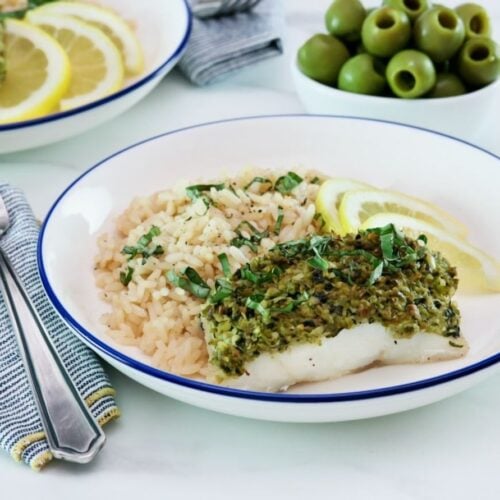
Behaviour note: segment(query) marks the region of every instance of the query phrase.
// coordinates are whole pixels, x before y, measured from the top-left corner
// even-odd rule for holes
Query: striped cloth
[[[99,423],[102,425],[118,416],[119,412],[114,401],[114,391],[106,374],[94,354],[80,342],[54,310],[43,289],[38,273],[36,250],[38,234],[38,226],[34,216],[22,192],[6,184],[0,184],[0,195],[3,199],[9,213],[10,226],[6,233],[0,237],[0,246],[11,261],[35,306],[55,345],[73,381]],[[0,295],[0,447],[9,452],[16,461],[23,461],[37,471],[52,459],[44,434],[38,411],[19,352],[3,298]]]
[[[282,53],[281,33],[283,28],[283,16],[280,0],[262,0],[253,10],[236,14],[200,20],[194,17],[192,33],[186,51],[179,64],[180,69],[189,80],[198,85],[205,85],[219,80],[230,73],[245,66],[255,63]]]

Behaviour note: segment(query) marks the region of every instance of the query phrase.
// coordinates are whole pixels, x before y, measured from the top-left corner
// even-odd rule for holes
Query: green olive
[[[458,72],[464,82],[473,87],[479,87],[487,85],[495,81],[498,76],[500,68],[500,53],[498,45],[492,40],[486,37],[475,37],[468,40],[462,48],[458,56]]]
[[[429,55],[434,62],[443,62],[452,57],[460,48],[465,38],[465,30],[463,21],[456,12],[446,7],[438,6],[425,11],[416,21],[414,27],[414,39],[417,49],[424,52]]]
[[[362,28],[362,41],[368,52],[379,57],[389,57],[406,47],[410,39],[411,33],[411,26],[409,18],[404,12],[388,7],[381,7],[371,12],[364,21]]]
[[[421,14],[430,7],[430,3],[428,0],[384,0],[383,3],[385,5],[402,11],[407,14],[411,21],[413,21]]]
[[[425,54],[415,50],[409,49],[400,52],[391,58],[387,67],[386,74],[387,80],[391,89],[398,97],[407,98],[414,98],[422,96],[432,89],[436,80],[436,75],[434,66],[431,59]]]
[[[326,28],[330,34],[338,37],[349,42],[359,40],[361,35],[361,28],[366,15],[365,9],[359,0],[334,0],[326,12],[325,17]]]
[[[436,82],[433,88],[427,97],[434,98],[448,97],[460,95],[466,93],[466,88],[465,86],[458,76],[452,73],[439,73],[436,77]]]
[[[349,57],[349,52],[343,43],[335,37],[324,34],[316,34],[307,40],[300,48],[298,52],[298,64],[302,73],[315,80],[330,85],[335,85],[341,67]]]
[[[465,3],[455,8],[455,10],[464,23],[466,39],[468,39],[479,36],[491,36],[491,23],[487,12],[482,6],[472,3]]]
[[[370,54],[364,53],[353,57],[346,62],[342,67],[339,74],[338,83],[338,88],[345,91],[362,94],[373,95],[379,95],[383,93],[386,83],[384,74],[386,69],[383,64]]]

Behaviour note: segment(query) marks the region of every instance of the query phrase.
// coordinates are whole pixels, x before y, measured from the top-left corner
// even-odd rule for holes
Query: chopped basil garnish
[[[142,263],[144,264],[148,258],[154,255],[159,255],[164,253],[164,249],[161,245],[151,246],[150,245],[154,237],[160,235],[160,229],[156,226],[153,225],[147,233],[140,237],[140,238],[135,246],[124,246],[121,253],[128,256],[128,260],[132,259],[138,255],[143,255]]]
[[[320,257],[316,256],[307,261],[308,263],[311,267],[319,269],[325,271],[329,268],[328,261]]]
[[[314,236],[310,240],[310,248],[316,256],[308,260],[308,264],[315,268],[325,271],[328,269],[329,265],[328,261],[323,258],[322,256],[326,251],[331,240],[330,237]]]
[[[304,292],[303,291],[299,297],[299,298],[291,300],[286,306],[277,308],[271,308],[271,313],[289,313],[294,311],[296,307],[303,303],[308,301],[310,297],[309,293],[305,291]]]
[[[258,246],[251,241],[252,240],[244,237],[236,237],[231,240],[230,244],[235,247],[240,248],[244,246],[248,246],[253,252],[257,252],[258,248]]]
[[[225,183],[219,184],[201,184],[189,186],[185,188],[186,194],[191,200],[195,200],[203,196],[203,192],[209,191],[213,188],[219,191],[225,188]]]
[[[389,260],[394,257],[394,232],[386,232],[384,233],[380,233],[380,243],[382,254],[384,258]]]
[[[254,252],[256,252],[260,243],[262,239],[268,237],[269,233],[267,230],[259,232],[257,228],[247,221],[241,221],[235,229],[237,236],[231,240],[230,244],[239,248],[243,246],[247,246]],[[249,229],[251,233],[250,237],[246,237],[241,233],[241,229],[246,226]]]
[[[247,264],[240,269],[240,274],[242,278],[256,284],[260,284],[271,280],[272,276],[268,273],[255,273],[251,270],[249,265]]]
[[[299,297],[299,298],[291,300],[288,304],[282,307],[265,307],[262,302],[264,301],[265,296],[262,294],[256,294],[249,296],[246,300],[245,305],[246,307],[254,310],[263,316],[264,321],[268,321],[273,314],[278,314],[289,313],[295,310],[296,307],[309,300],[310,296],[307,292],[303,292]]]
[[[154,255],[159,255],[164,253],[164,248],[160,245],[149,246],[151,243],[154,237],[159,235],[161,231],[158,227],[153,225],[147,233],[141,236],[135,246],[124,246],[121,253],[128,256],[128,261],[139,255],[142,255],[142,264],[145,264],[148,258]],[[125,287],[129,284],[132,278],[134,270],[132,267],[128,266],[126,271],[120,272],[120,281]]]
[[[374,268],[368,280],[367,284],[369,285],[373,285],[381,276],[383,272],[384,267],[384,263],[383,261],[379,261],[379,262]]]
[[[273,277],[279,276],[283,272],[280,268],[275,266],[270,272],[254,272],[251,268],[249,264],[245,264],[239,271],[239,275],[240,275],[242,279],[245,279],[255,284],[261,284],[272,280]]]
[[[193,201],[196,201],[197,199],[201,199],[205,205],[207,209],[214,204],[213,200],[206,194],[203,193],[209,191],[213,188],[218,191],[219,191],[225,188],[225,183],[219,184],[201,184],[189,186],[185,188],[186,195]]]
[[[257,176],[258,177],[255,177],[243,188],[245,191],[255,183],[265,184],[269,184],[272,188],[273,182],[269,179]]]
[[[127,270],[125,271],[120,272],[120,282],[125,286],[127,286],[130,282],[132,278],[134,271],[133,267],[127,266]]]
[[[279,235],[283,221],[284,216],[283,211],[283,207],[279,206],[278,205],[277,219],[275,224],[274,233],[277,235]]]
[[[328,249],[331,239],[329,236],[320,236],[316,235],[310,238],[310,247],[316,255],[320,256],[326,253]]]
[[[170,271],[167,273],[167,277],[174,285],[187,291],[199,298],[206,298],[210,292],[210,288],[208,285],[193,268],[187,267],[184,271],[184,276],[178,276],[174,271]]]
[[[220,278],[216,280],[216,285],[215,289],[210,296],[210,302],[213,304],[220,302],[232,294],[232,284],[226,279]]]
[[[367,232],[375,233],[379,235],[382,254],[383,259],[372,264],[374,268],[367,284],[372,285],[379,279],[385,269],[392,272],[421,258],[425,251],[425,247],[427,243],[427,237],[424,235],[420,235],[417,240],[421,246],[417,251],[407,244],[404,235],[391,223],[383,227],[367,229]]]
[[[251,223],[247,221],[243,221],[238,224],[238,225],[235,230],[238,233],[240,233],[242,228],[246,226],[253,234],[258,240],[259,241],[263,238],[269,236],[269,231],[265,230],[261,232]]]
[[[331,237],[327,236],[319,236],[315,235],[309,240],[296,240],[283,243],[276,245],[284,256],[290,258],[305,253],[312,254],[312,257],[307,261],[310,266],[324,271],[328,269],[329,265],[328,261],[322,257],[328,250],[329,244],[331,241]]]
[[[317,176],[316,176],[309,182],[312,184],[319,184],[321,183],[321,179]]]
[[[239,197],[236,191],[232,185],[231,184],[228,186],[228,190],[232,192],[238,199]]]
[[[276,245],[277,248],[283,256],[288,258],[292,258],[301,254],[307,253],[311,253],[316,256],[316,252],[320,253],[320,250],[324,250],[323,245],[319,245],[320,241],[314,241],[314,245],[313,242],[314,237],[309,240],[305,239],[299,240],[293,240]],[[319,238],[326,238],[328,242],[331,240],[329,236]],[[319,246],[321,248],[316,248]]]
[[[264,320],[266,321],[269,319],[270,313],[269,309],[265,308],[261,303],[264,299],[264,295],[260,294],[256,294],[248,297],[245,303],[246,307],[254,310],[258,313],[262,315]]]
[[[293,172],[288,172],[287,174],[278,178],[274,186],[275,190],[283,194],[288,194],[301,183],[303,180],[300,176]]]
[[[219,262],[220,261],[223,272],[226,278],[230,278],[232,273],[231,274],[231,270],[227,255],[224,253],[222,253],[218,255]]]
[[[340,257],[345,256],[361,256],[368,260],[374,269],[379,263],[380,259],[371,253],[365,250],[361,249],[355,249],[357,250],[341,251],[334,251],[333,254]]]

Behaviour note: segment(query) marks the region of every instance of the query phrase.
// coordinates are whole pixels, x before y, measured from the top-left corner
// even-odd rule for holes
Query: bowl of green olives
[[[314,113],[352,115],[397,121],[459,135],[470,135],[470,127],[494,110],[493,100],[499,98],[500,49],[493,39],[490,18],[486,10],[478,3],[465,3],[452,8],[426,0],[382,0],[382,5],[367,10],[359,0],[333,0],[324,17],[326,32],[314,34],[301,45],[292,63],[292,71],[297,92],[307,110]]]

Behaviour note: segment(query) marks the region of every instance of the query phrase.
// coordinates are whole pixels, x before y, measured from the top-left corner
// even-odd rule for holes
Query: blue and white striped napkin
[[[281,54],[282,50],[281,34],[283,29],[284,19],[280,0],[263,0],[250,11],[205,19],[194,18],[192,33],[185,53],[179,64],[180,69],[190,81],[198,85],[205,85],[219,80],[236,70],[246,66]]]
[[[101,426],[120,415],[114,400],[114,391],[106,374],[94,354],[84,345],[77,338],[55,312],[45,293],[39,277],[37,264],[36,249],[39,229],[34,216],[22,192],[6,184],[0,184],[0,194],[4,201],[10,217],[10,226],[6,233],[0,237],[0,246],[9,258],[25,286],[64,363],[67,370],[80,393]],[[19,352],[3,298],[0,295],[0,447],[9,452],[16,461],[23,461],[37,471],[52,459],[45,437],[38,411]]]

